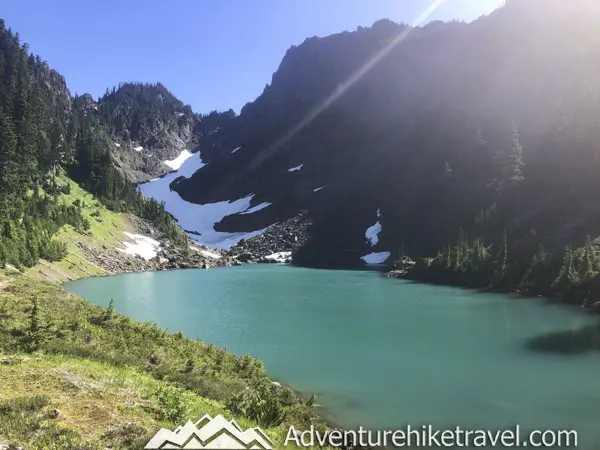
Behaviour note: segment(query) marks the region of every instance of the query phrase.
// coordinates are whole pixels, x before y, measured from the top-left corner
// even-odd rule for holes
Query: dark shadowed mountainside
[[[591,1],[513,0],[498,10],[469,24],[436,22],[414,29],[384,19],[370,27],[322,38],[314,37],[289,50],[261,96],[200,143],[204,165],[194,176],[177,180],[172,186],[187,202],[205,203],[239,199],[253,192],[253,206],[267,201],[273,204],[252,214],[229,216],[215,227],[218,231],[251,231],[284,221],[306,209],[314,223],[310,241],[295,257],[302,264],[331,265],[360,264],[359,257],[370,252],[390,251],[394,257],[402,246],[413,255],[433,254],[457,236],[461,228],[471,237],[497,243],[505,229],[517,240],[534,229],[541,241],[551,246],[599,234],[599,210],[594,194],[600,186],[600,165],[598,115],[600,80],[594,64],[600,55],[600,7]],[[366,242],[365,230],[376,222],[379,208],[382,229],[375,247]],[[396,40],[396,46],[353,84],[346,83]],[[521,172],[515,182],[511,169]]]

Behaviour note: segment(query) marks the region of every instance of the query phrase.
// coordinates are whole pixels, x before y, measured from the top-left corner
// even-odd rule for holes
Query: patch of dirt
[[[14,365],[31,360],[31,358],[18,356],[16,355],[10,355],[6,356],[0,357],[0,365]]]
[[[57,374],[62,377],[63,381],[69,385],[75,388],[83,391],[88,392],[92,390],[96,390],[105,389],[106,385],[103,383],[87,380],[80,376],[72,372],[60,369],[54,368],[53,371]]]

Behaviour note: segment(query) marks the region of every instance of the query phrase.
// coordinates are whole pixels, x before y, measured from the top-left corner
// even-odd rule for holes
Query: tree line
[[[66,256],[66,245],[52,238],[60,227],[67,224],[84,233],[90,226],[82,215],[81,205],[67,205],[60,200],[61,190],[57,187],[56,176],[65,172],[112,210],[133,213],[154,222],[160,231],[178,245],[186,245],[187,237],[162,205],[143,197],[116,167],[110,153],[109,140],[104,127],[96,118],[77,106],[77,99],[71,97],[63,77],[37,56],[30,54],[28,46],[0,20],[0,267],[8,263],[28,267],[35,265],[40,258],[56,260]]]
[[[600,292],[600,250],[589,234],[582,240],[576,236],[570,236],[566,245],[543,238],[534,227],[525,234],[514,226],[515,219],[518,215],[527,169],[523,160],[523,147],[520,142],[517,126],[513,121],[511,125],[512,133],[509,146],[492,152],[492,165],[495,176],[487,187],[494,192],[494,201],[487,210],[482,210],[468,227],[476,237],[470,239],[467,232],[461,227],[457,239],[442,249],[433,257],[418,258],[415,265],[409,272],[410,277],[425,281],[478,288],[490,288],[501,291],[562,298],[587,307],[595,307],[594,297]],[[500,226],[504,227],[499,238],[494,239],[494,231]],[[451,171],[450,165],[446,164],[446,177]],[[480,133],[479,142],[485,143]],[[405,266],[399,260],[398,268]]]

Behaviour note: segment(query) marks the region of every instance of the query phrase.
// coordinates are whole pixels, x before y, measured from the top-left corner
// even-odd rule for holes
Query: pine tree
[[[44,325],[39,308],[37,299],[33,298],[29,316],[29,324],[24,336],[24,346],[26,351],[33,352],[41,349],[43,345],[49,338],[49,327]]]
[[[114,298],[111,298],[109,305],[105,312],[104,317],[104,321],[107,322],[112,320],[114,316],[115,308],[115,303]]]
[[[504,232],[498,254],[497,258],[495,275],[494,273],[495,282],[499,282],[501,280],[507,275],[508,271],[508,241],[506,232]]]
[[[17,145],[16,137],[13,130],[11,121],[5,116],[0,106],[0,220],[7,218],[16,205],[16,198],[19,188],[17,172],[18,171],[16,154],[17,150],[16,143]]]
[[[519,141],[519,135],[516,123],[513,120],[512,125],[513,134],[512,139],[512,146],[507,156],[506,167],[506,181],[513,187],[517,185],[524,180],[522,169],[524,165],[522,158],[523,148]]]
[[[552,286],[559,291],[564,293],[569,291],[573,285],[577,283],[579,278],[574,267],[574,253],[572,248],[570,245],[566,247],[562,265],[561,266],[559,273]]]
[[[519,140],[519,132],[516,124],[513,120],[511,123],[512,131],[512,144],[509,150],[499,149],[494,153],[492,161],[497,175],[488,187],[491,187],[497,191],[499,198],[503,195],[504,190],[508,187],[516,188],[524,179],[522,169],[524,165],[523,160],[523,148]]]
[[[590,280],[598,274],[595,260],[593,242],[588,234],[584,248],[583,260],[582,264],[581,277],[584,280]]]

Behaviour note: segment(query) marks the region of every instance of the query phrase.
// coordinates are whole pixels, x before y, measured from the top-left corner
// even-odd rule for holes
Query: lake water
[[[375,272],[318,270],[272,265],[253,265],[230,268],[131,274],[78,281],[68,285],[66,289],[105,307],[114,296],[117,311],[141,321],[153,321],[162,327],[224,347],[240,355],[248,353],[262,360],[272,376],[302,392],[316,392],[317,400],[340,425],[384,428],[428,424],[440,427],[501,428],[516,425],[538,429],[575,428],[579,433],[580,443],[600,445],[600,353],[563,354],[533,351],[524,345],[530,339],[553,332],[575,330],[596,323],[597,319],[570,308],[538,299],[526,299],[388,279]]]

